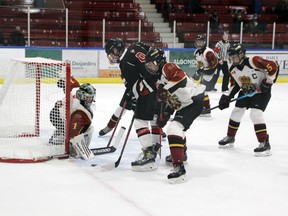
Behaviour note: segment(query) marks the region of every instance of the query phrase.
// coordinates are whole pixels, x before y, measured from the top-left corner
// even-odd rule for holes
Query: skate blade
[[[155,163],[151,163],[141,166],[132,166],[132,171],[141,172],[145,172],[152,171],[157,169],[157,167]]]
[[[168,165],[172,165],[172,161],[166,161],[165,159],[165,163]],[[188,164],[188,160],[184,160],[186,161],[183,161],[183,164]]]
[[[168,179],[168,182],[171,184],[179,184],[184,183],[188,181],[188,179],[186,175],[183,175],[177,178],[174,178]]]
[[[270,150],[266,150],[268,151],[259,152],[255,152],[255,156],[258,157],[265,157],[273,155],[272,154]]]
[[[200,117],[208,118],[211,117],[211,114],[200,114],[199,118]]]
[[[229,149],[234,148],[234,143],[230,143],[230,144],[223,145],[219,145],[218,148],[221,149]]]

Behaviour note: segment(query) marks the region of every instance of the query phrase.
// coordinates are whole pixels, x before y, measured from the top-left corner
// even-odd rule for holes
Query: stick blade
[[[123,125],[119,130],[115,140],[114,141],[112,146],[116,148],[117,148],[121,140],[126,129]]]

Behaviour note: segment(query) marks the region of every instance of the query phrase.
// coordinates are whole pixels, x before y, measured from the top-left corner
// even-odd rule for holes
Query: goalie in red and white
[[[84,159],[88,159],[94,155],[91,152],[88,147],[89,147],[94,129],[92,123],[93,115],[93,111],[91,108],[92,103],[95,101],[96,90],[91,84],[87,83],[80,85],[78,81],[74,78],[72,76],[70,81],[71,89],[78,88],[75,95],[71,94],[70,103],[70,129],[69,133],[70,141],[70,156],[75,157],[81,157]],[[58,100],[53,108],[50,113],[50,121],[56,128],[48,143],[56,145],[63,144],[64,140],[64,133],[65,127],[64,123],[65,115],[65,106],[62,105],[65,104],[62,100]],[[57,85],[65,91],[65,85],[63,80],[59,80]]]

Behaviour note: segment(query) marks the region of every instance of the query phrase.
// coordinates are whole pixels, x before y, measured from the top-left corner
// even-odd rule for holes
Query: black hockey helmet
[[[105,45],[105,51],[110,62],[113,63],[119,63],[121,57],[125,49],[125,44],[122,39],[118,38],[111,38],[110,41],[109,39]]]
[[[232,44],[228,50],[228,54],[230,58],[230,61],[232,61],[232,64],[235,65],[239,65],[245,57],[246,53],[246,49],[244,48],[242,44],[238,43],[233,43],[235,44]]]
[[[92,102],[96,101],[95,100],[96,92],[96,90],[91,84],[87,83],[83,83],[76,92],[76,97],[80,102],[89,107],[91,106]]]
[[[161,70],[165,63],[166,63],[166,59],[164,51],[158,48],[151,47],[150,49],[146,55],[145,62],[145,67],[148,72],[153,75],[157,75],[157,74],[161,73]]]
[[[243,45],[239,43],[236,43],[232,44],[228,50],[228,54],[229,56],[234,55],[238,54],[236,55],[244,54],[245,56],[246,50],[247,49],[244,49]]]
[[[200,34],[198,35],[197,35],[194,41],[194,45],[197,49],[201,49],[205,47],[206,47],[206,39],[204,35]]]

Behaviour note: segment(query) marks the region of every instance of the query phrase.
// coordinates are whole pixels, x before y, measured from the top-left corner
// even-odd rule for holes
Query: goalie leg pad
[[[86,143],[84,134],[81,134],[71,139],[72,146],[76,153],[76,156],[80,156],[82,159],[87,160],[94,158],[94,154],[93,153],[88,147],[87,143]]]
[[[87,146],[88,148],[91,142],[94,130],[94,126],[92,125],[90,125],[86,132],[85,131],[84,135],[85,142]]]

